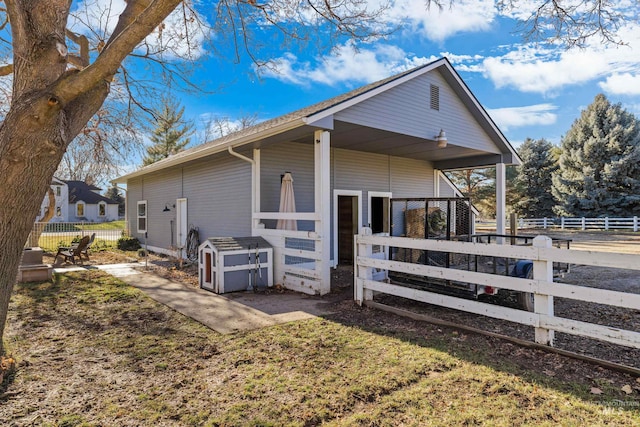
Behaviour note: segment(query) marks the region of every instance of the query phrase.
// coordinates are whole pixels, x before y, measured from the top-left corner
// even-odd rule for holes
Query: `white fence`
[[[567,263],[627,269],[640,270],[640,256],[627,254],[567,250],[552,247],[550,238],[543,236],[535,237],[532,246],[517,246],[394,237],[372,236],[366,227],[361,234],[356,236],[355,272],[354,298],[359,305],[368,300],[373,300],[374,291],[514,322],[534,327],[536,342],[553,346],[554,331],[589,337],[640,349],[640,332],[626,330],[558,317],[554,315],[553,297],[559,297],[640,310],[640,295],[553,282],[553,262]],[[533,279],[527,279],[381,259],[372,257],[372,247],[376,245],[401,248],[507,258],[526,259],[533,261]],[[534,312],[530,312],[436,293],[381,281],[374,280],[375,270],[384,270],[507,289],[534,294]]]
[[[126,234],[124,229],[117,226],[126,224],[80,222],[68,223],[51,223],[35,222],[26,246],[38,246],[49,251],[54,251],[60,246],[69,246],[74,239],[89,235],[96,234],[94,246],[115,247],[119,238]]]
[[[322,258],[320,239],[317,233],[310,231],[292,231],[272,229],[254,229],[254,235],[261,236],[272,245],[274,253],[274,279],[276,283],[280,283],[289,289],[309,294],[316,294],[318,289],[322,289],[322,273],[320,269]]]
[[[631,230],[635,232],[639,231],[639,225],[638,216],[626,218],[611,217],[597,218],[573,217],[547,218],[520,218],[518,221],[518,228],[540,228],[545,229],[552,228],[590,230],[588,229],[610,230]]]

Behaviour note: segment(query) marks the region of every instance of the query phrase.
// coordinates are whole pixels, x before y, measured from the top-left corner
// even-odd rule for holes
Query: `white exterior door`
[[[181,255],[184,256],[184,250],[188,231],[187,216],[187,198],[181,198],[176,200],[176,247],[181,250]]]

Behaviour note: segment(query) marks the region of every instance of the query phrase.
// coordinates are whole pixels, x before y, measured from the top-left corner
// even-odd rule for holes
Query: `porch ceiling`
[[[333,121],[334,129],[330,131],[331,147],[416,159],[433,162],[435,167],[439,169],[451,169],[494,165],[499,162],[511,163],[511,157],[507,154],[503,155],[460,146],[449,142],[446,148],[438,148],[434,139],[425,139],[340,121]],[[285,141],[290,141],[309,144],[313,143],[313,133],[318,128],[311,126],[301,126],[282,133],[258,140],[246,147],[257,148],[269,146]]]

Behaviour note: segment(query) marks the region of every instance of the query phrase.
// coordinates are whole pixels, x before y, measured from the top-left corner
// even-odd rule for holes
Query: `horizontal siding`
[[[314,146],[311,144],[291,143],[283,143],[261,149],[261,211],[266,212],[278,212],[280,203],[281,181],[281,175],[287,172],[292,172],[294,192],[297,212],[314,212]],[[299,230],[313,230],[313,224],[306,221],[298,221]],[[275,221],[264,220],[268,228],[275,228]]]
[[[498,149],[474,118],[463,103],[436,69],[428,73],[413,79],[336,114],[334,119],[343,121],[428,139],[433,139],[440,129],[445,129],[450,144],[496,153],[500,153]],[[440,89],[440,101],[439,110],[431,110],[430,105],[430,84],[437,85]]]
[[[456,193],[449,180],[445,179],[446,178],[439,177],[439,183],[440,197],[457,197]]]
[[[396,157],[391,157],[390,165],[391,177],[391,189],[394,198],[427,197],[434,197],[434,185],[433,181],[434,173],[433,165],[429,162],[412,159]]]
[[[209,237],[221,237],[225,236],[240,237],[251,235],[251,167],[249,163],[231,156],[225,153],[212,159],[195,163],[184,168],[184,193],[183,197],[187,198],[188,224],[193,225],[199,228],[201,241]]]
[[[187,198],[187,223],[199,228],[201,239],[218,236],[233,236],[238,237],[250,235],[251,177],[251,169],[250,164],[225,153],[211,158],[149,175],[128,182],[127,203],[127,219],[132,235],[143,241],[143,236],[136,234],[137,201],[147,200],[148,220],[148,245],[169,249],[175,240],[176,218],[175,202],[179,198]],[[167,204],[170,208],[169,212],[162,211]]]
[[[368,191],[375,191],[386,192],[390,191],[390,157],[385,155],[340,149],[334,149],[333,168],[332,174],[334,179],[334,186],[331,192],[332,202],[333,200],[333,189],[346,190],[358,190],[363,192],[362,197],[363,213],[361,211],[362,223],[366,225],[368,216],[367,195]]]

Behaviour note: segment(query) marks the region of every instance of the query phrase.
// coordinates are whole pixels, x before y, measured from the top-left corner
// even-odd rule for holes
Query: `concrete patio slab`
[[[100,269],[141,290],[155,300],[185,315],[222,334],[226,334],[312,318],[333,313],[331,304],[317,297],[294,293],[282,293],[260,294],[240,292],[220,295],[166,279],[149,272],[141,271],[145,264],[127,264],[101,265],[87,267]],[[56,273],[81,270],[82,266],[71,269],[55,269]]]

